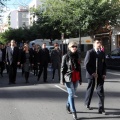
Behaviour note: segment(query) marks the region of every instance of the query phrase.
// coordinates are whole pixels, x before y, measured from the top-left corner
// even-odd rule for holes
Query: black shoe
[[[77,120],[77,115],[74,111],[72,114],[73,118],[73,120]]]
[[[68,105],[66,105],[66,110],[68,114],[71,114],[72,113],[70,109],[70,106]]]
[[[92,110],[93,109],[89,106],[87,105],[85,106],[88,110]]]
[[[100,110],[99,108],[98,113],[101,114],[106,115],[106,114],[105,110]]]
[[[48,81],[44,81],[44,83],[48,83]]]

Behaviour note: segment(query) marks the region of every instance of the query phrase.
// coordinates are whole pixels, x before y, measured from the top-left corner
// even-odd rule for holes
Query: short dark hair
[[[32,43],[32,46],[36,44],[34,43]]]
[[[94,38],[94,42],[97,41],[101,41],[101,39],[99,38]]]

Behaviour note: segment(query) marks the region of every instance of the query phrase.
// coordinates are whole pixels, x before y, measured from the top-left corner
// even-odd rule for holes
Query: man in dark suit
[[[10,46],[6,48],[6,61],[8,65],[9,71],[9,84],[15,84],[16,78],[17,68],[17,64],[21,63],[19,61],[19,50],[17,46],[16,48],[16,45],[15,40],[11,40],[10,45]]]
[[[42,48],[40,51],[40,57],[38,58],[40,58],[38,63],[40,64],[40,70],[38,74],[38,80],[37,78],[38,82],[40,78],[42,73],[43,72],[43,81],[46,82],[47,82],[47,71],[48,63],[50,62],[50,58],[49,51],[46,47],[46,43],[43,43]],[[44,70],[45,71],[43,71],[43,70]]]
[[[35,43],[32,43],[32,48],[30,48],[30,51],[32,55],[32,59],[36,58],[35,57]],[[33,70],[34,76],[35,74],[35,67],[33,66],[32,65],[31,70]]]
[[[5,65],[5,50],[6,49],[2,48],[2,44],[0,44],[0,73],[3,78],[3,72]]]
[[[86,107],[90,110],[91,109],[90,106],[91,101],[93,93],[95,86],[96,85],[97,94],[99,99],[99,104],[98,113],[105,114],[104,107],[104,80],[106,76],[106,67],[105,58],[105,54],[104,52],[100,50],[101,43],[100,39],[95,38],[94,43],[93,42],[94,48],[92,49],[87,51],[86,56],[84,62],[84,63],[86,70],[86,77],[88,80],[88,85],[86,93],[85,102]]]

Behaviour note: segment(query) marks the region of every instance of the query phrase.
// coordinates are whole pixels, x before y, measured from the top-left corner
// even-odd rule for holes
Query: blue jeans
[[[78,86],[78,82],[80,81],[78,81],[74,83],[72,82],[66,82],[65,84],[67,88],[68,96],[67,106],[71,106],[70,107],[71,112],[76,112],[74,100],[74,96],[77,88]]]

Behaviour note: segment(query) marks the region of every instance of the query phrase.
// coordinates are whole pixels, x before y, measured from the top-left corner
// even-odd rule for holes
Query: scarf
[[[73,53],[70,51],[68,51],[67,54],[68,58],[71,60],[72,64],[72,65],[76,71],[77,71],[81,70],[78,68],[80,68],[80,64],[78,62],[78,57],[79,59],[78,52]]]

